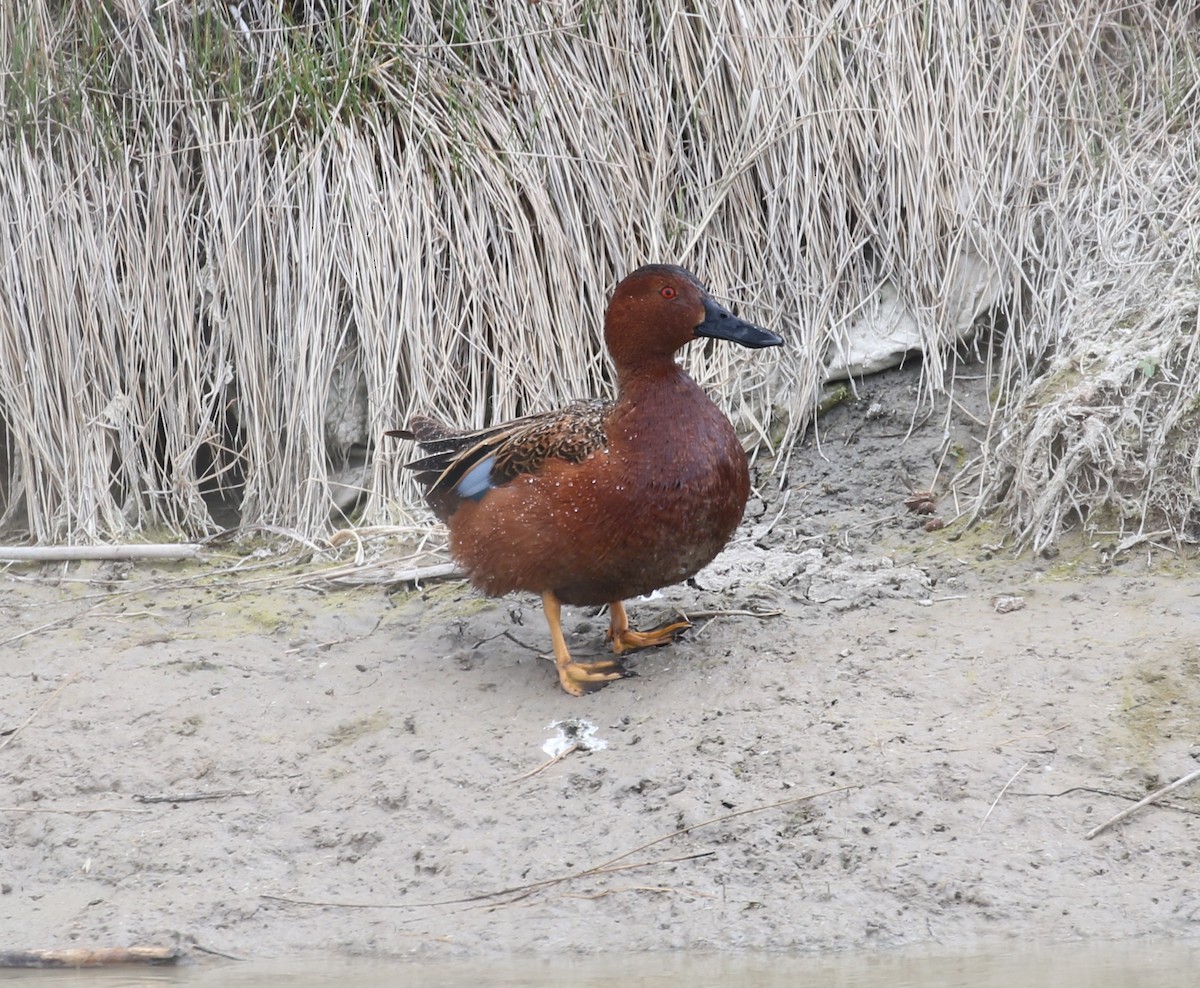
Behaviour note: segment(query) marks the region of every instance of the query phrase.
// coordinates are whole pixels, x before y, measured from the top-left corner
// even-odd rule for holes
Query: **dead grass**
[[[223,525],[219,502],[233,503],[240,521],[322,533],[336,516],[339,490],[363,490],[354,517],[366,524],[403,519],[417,500],[379,434],[419,408],[476,425],[609,387],[598,327],[608,292],[623,273],[649,259],[682,262],[789,341],[779,358],[749,360],[731,348],[689,353],[688,366],[727,405],[748,443],[797,439],[817,399],[826,355],[889,282],[920,317],[929,396],[951,385],[942,368],[961,327],[956,270],[979,264],[1001,288],[1010,329],[995,369],[1003,384],[991,441],[975,462],[983,503],[1000,505],[1024,539],[1044,545],[1072,519],[1115,505],[1181,532],[1194,522],[1197,465],[1187,403],[1196,392],[1195,303],[1184,298],[1195,249],[1196,22],[1170,5],[1044,2],[968,4],[608,3],[339,5],[298,24],[276,4],[67,3],[34,0],[0,13],[0,527],[40,541],[113,539],[153,529],[191,537]],[[1082,384],[1118,357],[1107,335],[1122,329],[1135,360],[1154,360],[1155,372],[1105,378],[1102,415],[1079,416],[1079,399],[1046,392],[1054,381]],[[1100,364],[1072,356],[1098,347]]]

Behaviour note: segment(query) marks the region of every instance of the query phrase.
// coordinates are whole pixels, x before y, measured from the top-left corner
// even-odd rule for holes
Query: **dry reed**
[[[1029,542],[1053,541],[1070,516],[1136,511],[1181,532],[1195,523],[1196,443],[1181,434],[1200,372],[1187,333],[1186,270],[1194,261],[1197,24],[1186,10],[1116,0],[913,4],[595,2],[483,5],[468,2],[167,4],[32,1],[0,10],[0,525],[39,541],[112,539],[156,529],[192,538],[217,526],[228,501],[242,523],[326,531],[346,490],[364,492],[355,515],[366,524],[401,519],[416,501],[392,450],[375,448],[377,437],[418,407],[479,424],[610,387],[598,329],[606,295],[622,273],[649,259],[682,262],[789,340],[778,360],[746,360],[731,348],[690,352],[687,365],[728,407],[748,443],[790,445],[807,425],[827,358],[887,283],[919,317],[928,397],[951,386],[944,367],[963,326],[957,271],[976,265],[999,287],[1009,328],[996,368],[1002,398],[979,469],[982,503],[999,505]],[[1133,351],[1153,372],[1105,380],[1096,400],[1112,414],[1087,413],[1055,385],[1095,383],[1096,367],[1069,355],[1082,346],[1114,354],[1108,337],[1135,324]],[[1078,383],[1053,362],[1075,360]]]

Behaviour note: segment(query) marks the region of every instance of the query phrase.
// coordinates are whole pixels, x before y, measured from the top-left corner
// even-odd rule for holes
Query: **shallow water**
[[[546,961],[525,959],[483,963],[416,963],[352,960],[274,961],[200,963],[174,968],[130,968],[86,971],[0,971],[0,980],[39,986],[126,988],[162,988],[169,985],[202,986],[314,988],[349,984],[359,988],[382,988],[399,984],[436,988],[473,988],[483,985],[505,988],[614,988],[684,986],[695,988],[792,988],[809,985],[824,988],[966,988],[1192,988],[1200,984],[1200,940],[1057,946],[1023,950],[1018,946],[984,953],[955,955],[903,952],[884,952],[816,957],[653,954],[619,957],[609,956]]]

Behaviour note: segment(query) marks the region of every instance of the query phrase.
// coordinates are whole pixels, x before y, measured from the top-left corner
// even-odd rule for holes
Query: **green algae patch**
[[[318,747],[327,748],[340,746],[352,743],[364,737],[384,730],[390,725],[391,716],[384,711],[380,710],[368,716],[343,722],[333,729],[327,737],[318,743]]]
[[[182,673],[188,673],[218,671],[222,669],[222,665],[212,662],[207,659],[193,659],[168,663],[178,671]]]
[[[1131,667],[1120,680],[1121,698],[1118,719],[1137,750],[1145,754],[1152,752],[1174,737],[1185,736],[1189,729],[1189,713],[1200,706],[1200,650],[1192,648],[1179,662],[1177,656],[1150,658]]]
[[[435,623],[444,624],[455,619],[466,619],[496,608],[496,601],[470,589],[460,579],[444,583],[427,586],[418,594],[407,595],[406,605],[419,610],[419,622],[422,629]]]

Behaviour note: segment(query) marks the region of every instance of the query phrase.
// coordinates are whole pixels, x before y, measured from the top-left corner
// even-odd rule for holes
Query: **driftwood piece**
[[[132,964],[172,965],[187,957],[185,950],[174,947],[103,947],[99,948],[71,948],[54,950],[0,951],[0,968],[93,968]]]
[[[182,559],[195,558],[203,548],[197,544],[117,544],[104,546],[0,546],[0,562],[45,562],[99,560]]]
[[[1200,778],[1200,769],[1197,769],[1152,793],[1140,801],[1120,812],[1105,822],[1092,829],[1084,835],[1085,839],[1090,840],[1116,824],[1128,818],[1146,806],[1150,805],[1166,795]]]

